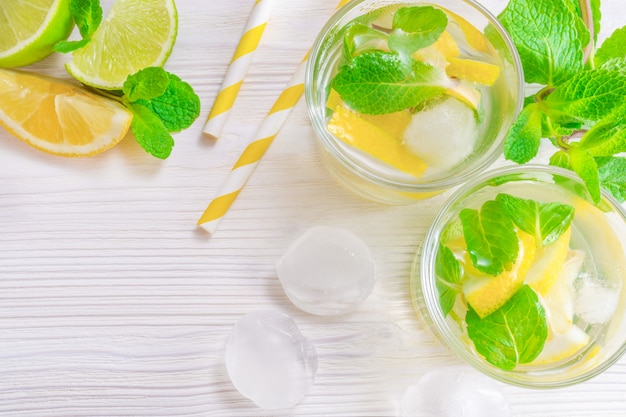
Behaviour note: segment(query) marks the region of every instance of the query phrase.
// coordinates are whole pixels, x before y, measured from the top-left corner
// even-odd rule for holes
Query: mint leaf
[[[592,17],[594,29],[594,37],[593,39],[594,45],[597,41],[598,35],[601,29],[601,0],[590,0],[591,7],[592,11]]]
[[[358,23],[354,23],[347,28],[343,39],[344,45],[344,54],[348,61],[354,56],[365,51],[379,49],[381,42],[386,42],[388,35],[380,31],[374,29],[366,25]]]
[[[57,52],[67,53],[80,48],[87,44],[93,34],[97,29],[102,21],[103,13],[99,0],[70,0],[69,6],[71,14],[82,38],[80,41],[61,41],[56,44],[54,48]]]
[[[626,26],[614,31],[602,44],[597,50],[595,54],[594,61],[598,67],[610,60],[614,58],[622,59],[626,58]]]
[[[174,143],[173,139],[159,117],[149,109],[143,105],[138,103],[133,103],[128,107],[133,113],[134,117],[131,123],[131,129],[138,143],[149,153],[158,158],[163,159],[167,158],[171,153]]]
[[[570,226],[574,216],[574,207],[570,205],[555,202],[547,203],[529,199],[525,199],[500,192],[495,199],[501,204],[504,210],[519,229],[535,237],[537,244],[543,246],[549,245],[557,240]]]
[[[82,37],[87,38],[91,37],[97,29],[102,21],[103,13],[99,0],[70,0],[70,11]]]
[[[571,169],[580,177],[585,184],[594,203],[599,203],[601,198],[599,173],[597,164],[591,154],[577,146],[572,146],[569,150],[569,157]]]
[[[586,151],[593,156],[610,156],[619,153],[626,152],[626,123],[623,122],[626,120],[626,104],[616,109],[593,126],[584,134],[579,143],[581,149]]]
[[[461,282],[462,274],[462,268],[460,263],[455,257],[452,251],[447,247],[439,244],[435,262],[436,285],[439,295],[439,299],[443,314],[446,316],[450,313],[456,301],[457,296],[462,290]]]
[[[405,7],[398,9],[394,15],[392,25],[393,29],[389,37],[388,43],[391,50],[399,52],[409,56],[417,50],[428,46],[432,44],[438,39],[445,29],[448,21],[446,15],[442,10],[429,6],[416,6],[412,7]]]
[[[521,57],[526,82],[554,86],[560,84],[583,69],[583,54],[575,16],[562,0],[511,0],[499,17],[500,21],[511,36]]]
[[[530,363],[542,352],[548,333],[548,329],[545,311],[534,291],[527,285],[523,285],[504,306],[493,313],[481,319],[475,311],[470,306],[466,317],[467,329],[469,337],[473,342],[477,352],[493,365],[503,370],[512,370],[519,364]]]
[[[579,0],[564,0],[565,5],[570,11],[573,15],[580,43],[583,48],[589,43],[590,39],[590,34],[588,29],[586,26],[582,16],[581,8]]]
[[[549,163],[550,165],[566,169],[571,170],[571,167],[569,161],[569,155],[564,151],[561,150],[556,152],[550,157]]]
[[[616,71],[626,76],[626,59],[622,58],[612,58],[603,63],[598,69],[603,69],[611,71]]]
[[[87,39],[83,39],[75,41],[70,41],[64,40],[57,42],[54,46],[54,51],[61,53],[68,53],[81,48],[87,44],[90,40],[88,37]]]
[[[369,51],[356,56],[350,64],[343,66],[333,80],[331,85],[351,108],[365,114],[381,114],[394,112],[414,107],[427,100],[443,94],[445,88],[436,85],[444,82],[447,78],[441,69],[419,62],[411,60],[412,64],[407,63],[396,54],[379,51]]]
[[[165,90],[161,95],[149,100],[139,99],[135,103],[140,104],[154,113],[160,120],[165,128],[170,132],[175,132],[189,127],[195,120],[198,116],[200,111],[200,101],[190,84],[183,81],[176,75],[168,73],[169,81]]]
[[[542,127],[541,118],[542,116],[537,104],[533,103],[524,108],[511,128],[505,140],[504,147],[504,155],[506,159],[513,161],[519,164],[523,164],[529,161],[537,155],[539,148],[542,135]]]
[[[147,67],[128,77],[123,85],[123,92],[131,102],[139,100],[150,100],[158,97],[164,94],[170,82],[169,73],[160,67]]]
[[[581,120],[596,121],[610,113],[617,105],[621,105],[626,97],[626,78],[619,72],[602,69],[596,69],[577,73],[553,91],[542,104],[547,112],[563,113]]]
[[[598,175],[601,186],[621,203],[626,202],[626,158],[622,157],[597,157],[595,160],[598,167]]]
[[[510,270],[517,257],[519,249],[518,238],[512,221],[498,202],[491,200],[484,203],[479,211],[467,208],[462,210],[459,215],[461,221],[469,255],[474,266],[480,271],[493,276],[497,276],[505,270]]]

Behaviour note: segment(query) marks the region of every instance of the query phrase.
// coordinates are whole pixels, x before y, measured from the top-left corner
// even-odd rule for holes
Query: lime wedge
[[[53,52],[53,47],[58,41],[67,39],[74,25],[69,10],[69,0],[0,0],[0,27],[2,31],[0,38],[0,67],[15,67],[29,65],[44,58]]]
[[[177,33],[177,11],[173,0],[118,0],[113,5],[108,15],[103,21],[88,44],[72,53],[72,60],[66,64],[66,68],[71,75],[85,84],[102,89],[119,90],[128,76],[144,68],[151,66],[162,66],[169,56],[175,42]]]

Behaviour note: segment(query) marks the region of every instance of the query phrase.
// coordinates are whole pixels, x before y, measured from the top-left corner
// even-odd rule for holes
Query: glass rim
[[[621,358],[626,352],[626,337],[621,343],[618,348],[597,365],[579,374],[564,379],[534,380],[532,375],[527,376],[521,371],[509,371],[500,369],[487,363],[468,348],[449,327],[447,320],[441,313],[441,309],[438,303],[438,292],[436,288],[434,278],[436,246],[441,228],[445,225],[451,209],[454,205],[468,197],[472,192],[487,185],[489,181],[499,177],[515,174],[545,174],[562,176],[583,185],[582,180],[573,172],[559,167],[536,164],[506,165],[487,171],[458,188],[447,199],[439,209],[424,238],[421,252],[415,256],[410,281],[417,280],[415,274],[419,272],[418,284],[424,300],[424,306],[439,336],[447,347],[451,349],[457,356],[478,370],[500,381],[525,388],[545,389],[560,388],[577,384],[588,380],[601,374]],[[601,198],[608,202],[612,211],[618,214],[626,225],[626,209],[611,195],[602,189]]]
[[[346,152],[338,146],[332,134],[325,127],[324,107],[318,104],[312,88],[316,85],[315,81],[317,57],[324,43],[325,38],[343,17],[360,4],[368,0],[351,0],[333,14],[320,31],[313,44],[305,68],[304,94],[308,114],[314,128],[318,142],[322,143],[325,149],[332,154],[339,163],[350,171],[370,182],[378,184],[386,188],[406,193],[439,191],[451,188],[463,183],[477,174],[482,172],[495,162],[503,152],[504,146],[504,139],[493,145],[489,151],[479,156],[471,169],[464,170],[456,175],[429,180],[425,182],[409,182],[384,178],[365,169],[348,157]],[[477,10],[496,30],[501,37],[511,55],[511,61],[517,75],[517,89],[518,93],[511,119],[511,125],[506,128],[507,131],[523,108],[524,96],[524,85],[523,68],[519,54],[509,34],[496,17],[482,5],[474,0],[457,0]],[[444,0],[381,0],[380,6],[402,3],[409,4],[416,3],[435,4],[444,3],[440,7],[446,7]]]

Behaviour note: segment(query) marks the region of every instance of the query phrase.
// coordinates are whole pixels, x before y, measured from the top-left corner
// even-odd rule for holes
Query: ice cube
[[[403,397],[401,410],[403,417],[510,417],[511,413],[509,402],[498,384],[485,375],[471,369],[463,367],[449,367],[433,370],[423,375],[418,382],[407,389]]]
[[[304,337],[291,317],[281,312],[270,310],[252,311],[240,319],[235,325],[226,344],[225,355],[226,369],[233,384],[242,395],[250,399],[260,408],[270,410],[286,409],[295,406],[306,394],[313,384],[318,365],[315,347]]]
[[[617,307],[619,301],[621,286],[610,282],[604,281],[588,273],[581,274],[575,283],[575,298],[574,302],[575,308],[575,314],[581,319],[590,324],[600,324],[608,322],[611,318]]]
[[[359,238],[350,231],[334,227],[319,226],[308,229],[302,236],[295,240],[277,263],[277,274],[287,296],[294,305],[307,312],[319,315],[335,315],[347,313],[355,308],[368,297],[372,290],[376,279],[376,267],[369,247]]]
[[[405,144],[409,150],[419,156],[429,166],[427,174],[438,174],[449,170],[463,161],[471,154],[476,144],[478,133],[478,126],[473,109],[466,104],[454,98],[449,98],[442,102],[415,113],[405,131],[403,139]]]

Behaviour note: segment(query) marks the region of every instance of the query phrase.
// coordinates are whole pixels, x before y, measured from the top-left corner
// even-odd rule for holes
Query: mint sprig
[[[61,41],[54,45],[54,50],[58,52],[65,53],[71,52],[84,46],[90,41],[93,34],[99,26],[103,17],[103,11],[98,0],[70,0],[69,8],[72,16],[82,38],[81,40],[73,41]]]
[[[137,141],[147,152],[158,158],[163,159],[167,158],[170,154],[174,145],[174,140],[170,133],[182,130],[190,126],[198,116],[200,111],[200,101],[192,87],[177,76],[159,67],[148,67],[128,77],[124,84],[122,102],[134,115],[131,125],[131,130]]]
[[[504,157],[521,165],[536,157],[542,139],[548,139],[557,149],[550,159],[550,164],[572,170],[583,180],[593,202],[600,203],[602,187],[622,202],[626,201],[623,186],[626,182],[626,170],[619,154],[625,151],[626,112],[622,104],[626,99],[626,27],[617,30],[598,48],[596,44],[600,27],[600,0],[511,0],[499,17],[511,36],[520,54],[526,82],[538,84],[542,87],[535,95],[526,99],[525,106],[505,140]]]

